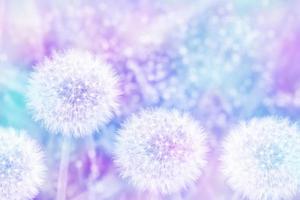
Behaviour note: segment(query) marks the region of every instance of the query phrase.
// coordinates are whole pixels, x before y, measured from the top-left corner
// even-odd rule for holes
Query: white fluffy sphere
[[[117,137],[116,150],[116,163],[120,170],[122,176],[129,179],[132,184],[141,190],[146,190],[165,194],[177,192],[194,182],[201,175],[203,168],[206,163],[205,155],[207,151],[206,136],[201,126],[187,114],[183,114],[177,111],[169,111],[161,109],[145,110],[138,114],[134,115],[124,124]]]
[[[228,184],[240,195],[252,200],[273,200],[292,199],[298,190],[300,182],[300,133],[296,126],[285,119],[279,119],[271,117],[266,118],[253,119],[246,123],[242,123],[231,131],[231,132],[224,142],[223,146],[224,150],[222,158],[224,176],[228,179]]]
[[[38,190],[41,186],[43,182],[45,170],[46,169],[43,160],[43,154],[41,151],[39,146],[35,142],[24,135],[18,135],[14,129],[6,129],[0,128],[0,200],[28,200],[33,198],[38,194]]]
[[[53,133],[60,133],[67,135],[81,136],[91,134],[110,120],[113,114],[118,109],[118,97],[120,93],[118,86],[118,78],[112,68],[108,65],[104,63],[98,58],[87,52],[78,50],[70,50],[65,53],[55,55],[50,59],[46,59],[42,64],[38,65],[33,73],[29,82],[29,87],[27,95],[29,108],[31,109],[36,120],[42,121],[45,126]]]

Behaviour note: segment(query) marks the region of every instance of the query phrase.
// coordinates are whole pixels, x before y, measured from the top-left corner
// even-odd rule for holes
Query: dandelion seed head
[[[29,108],[31,109],[36,120],[42,121],[45,126],[53,133],[61,133],[65,135],[82,136],[91,134],[110,120],[113,114],[118,108],[118,97],[120,93],[118,86],[118,78],[112,68],[108,65],[88,52],[77,50],[70,50],[62,54],[55,54],[52,59],[47,59],[36,68],[29,82],[29,87],[27,96]]]
[[[270,200],[291,199],[296,193],[300,185],[299,172],[300,168],[300,134],[296,126],[285,119],[280,119],[272,117],[253,119],[246,123],[243,123],[231,131],[224,143],[224,153],[222,157],[224,175],[228,180],[228,184],[236,191],[242,195],[252,200]]]
[[[0,200],[28,200],[33,198],[37,195],[38,191],[41,186],[43,182],[45,170],[45,166],[43,162],[43,154],[38,146],[35,142],[24,135],[20,135],[13,129],[8,129],[0,128]]]
[[[139,189],[157,192],[164,194],[177,192],[194,182],[201,174],[204,166],[206,162],[205,155],[207,151],[206,140],[206,136],[200,125],[187,114],[183,114],[177,111],[169,111],[162,109],[155,109],[153,110],[146,110],[133,116],[125,123],[118,136],[116,147],[116,163],[120,170],[122,176],[129,179],[131,183]]]

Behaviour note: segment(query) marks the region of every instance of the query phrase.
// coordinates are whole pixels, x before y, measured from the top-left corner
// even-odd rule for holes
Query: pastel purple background
[[[46,152],[46,159],[49,169],[46,183],[36,199],[50,200],[55,198],[61,145],[61,136],[51,135],[39,124],[33,121],[25,105],[26,82],[33,66],[51,54],[71,48],[82,48],[97,54],[113,66],[121,76],[123,94],[119,113],[108,125],[91,137],[72,140],[72,146],[67,195],[69,200],[104,199],[157,199],[150,194],[137,191],[125,180],[120,178],[112,160],[115,134],[120,125],[129,115],[147,107],[157,107],[174,108],[191,113],[206,129],[209,134],[210,151],[207,158],[208,162],[203,175],[194,185],[181,193],[163,197],[163,199],[184,199],[227,200],[235,198],[235,194],[226,184],[219,167],[220,143],[230,128],[240,121],[257,116],[275,115],[287,117],[297,123],[300,110],[300,0],[271,0],[253,1],[247,0],[219,1],[197,0],[86,0],[55,0],[51,1],[41,0],[0,0],[0,125],[25,130],[41,143]]]

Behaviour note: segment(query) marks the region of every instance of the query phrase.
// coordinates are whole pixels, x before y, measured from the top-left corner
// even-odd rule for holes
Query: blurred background
[[[240,121],[260,116],[275,115],[289,118],[292,122],[297,122],[300,112],[300,0],[294,0],[157,0],[25,0],[0,0],[0,126],[26,130],[27,134],[39,141],[46,153],[46,161],[49,168],[47,180],[36,200],[51,200],[55,198],[62,139],[60,135],[49,134],[39,123],[33,121],[26,107],[26,101],[24,96],[29,75],[35,65],[54,53],[71,48],[79,48],[91,51],[102,58],[116,69],[121,77],[123,95],[121,102],[121,109],[112,121],[92,136],[80,139],[72,139],[71,159],[68,167],[69,176],[66,196],[68,200],[135,200],[156,199],[150,194],[135,190],[130,184],[120,178],[113,162],[114,138],[119,127],[129,115],[147,107],[157,107],[174,108],[190,113],[204,126],[209,134],[210,151],[208,157],[208,164],[202,177],[191,187],[177,194],[167,196],[163,199],[214,200],[230,200],[234,198],[234,192],[226,184],[220,170],[219,156],[221,140],[227,135],[230,128]],[[294,199],[300,199],[300,195]]]

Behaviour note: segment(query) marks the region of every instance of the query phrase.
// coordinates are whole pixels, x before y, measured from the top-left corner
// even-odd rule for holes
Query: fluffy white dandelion
[[[300,134],[296,126],[285,119],[279,119],[271,117],[265,118],[253,119],[246,123],[242,123],[234,129],[231,132],[224,142],[224,152],[222,156],[223,170],[224,174],[228,180],[228,184],[240,195],[252,200],[274,200],[291,199],[296,193],[299,188],[300,180],[299,178],[300,166],[299,158],[300,154]]]
[[[75,50],[70,50],[65,53],[53,55],[52,59],[47,59],[42,63],[36,67],[36,71],[32,73],[27,94],[29,107],[33,112],[35,119],[41,121],[52,132],[67,135],[81,136],[90,134],[99,128],[109,120],[118,107],[118,97],[120,93],[118,86],[118,78],[112,68],[93,55],[85,51]]]
[[[28,200],[33,198],[38,194],[38,190],[41,186],[43,182],[45,170],[45,166],[43,160],[43,154],[40,149],[36,142],[32,140],[24,135],[20,135],[13,129],[8,129],[0,128],[0,200]]]
[[[178,192],[182,189],[191,184],[201,175],[203,168],[206,163],[205,155],[207,151],[206,136],[201,126],[187,114],[183,114],[177,111],[169,111],[161,109],[145,110],[138,114],[134,115],[124,124],[117,137],[116,150],[116,164],[119,168],[122,176],[129,179],[132,184],[141,190],[146,190],[163,194]]]

